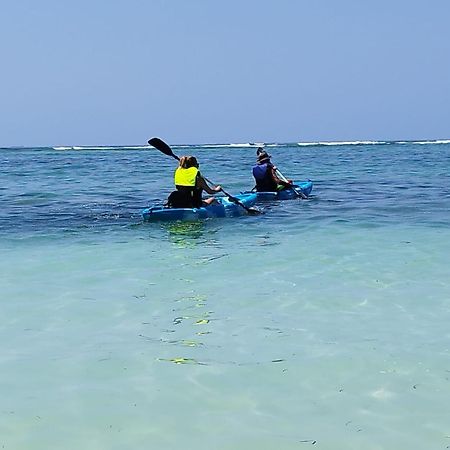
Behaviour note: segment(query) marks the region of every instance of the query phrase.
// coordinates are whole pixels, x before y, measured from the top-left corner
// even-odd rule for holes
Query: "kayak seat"
[[[192,206],[191,202],[190,202],[185,193],[178,190],[176,190],[172,192],[171,193],[168,197],[166,205],[170,208],[191,208]]]

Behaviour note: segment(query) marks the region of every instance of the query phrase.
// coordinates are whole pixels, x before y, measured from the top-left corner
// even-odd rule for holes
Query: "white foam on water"
[[[141,145],[139,146],[83,146],[51,147],[55,150],[109,150],[130,149],[146,149],[151,148],[147,145]]]
[[[304,142],[297,142],[296,145],[301,147],[316,146],[346,146],[355,145],[353,146],[366,145],[404,144],[423,145],[435,145],[450,144],[450,140],[444,140],[405,141],[381,141],[367,140],[345,141],[326,141]],[[180,144],[172,145],[173,148],[246,148],[269,147],[274,147],[286,145],[286,143],[270,143],[256,142],[254,143],[229,143],[207,144],[201,144],[197,145],[193,144]],[[97,150],[120,149],[128,149],[132,150],[149,149],[149,145],[138,145],[134,146],[63,146],[51,147],[55,150]]]
[[[385,144],[388,142],[386,141],[319,141],[317,142],[301,142],[297,143],[297,145],[302,146],[330,146],[351,145],[380,145]]]
[[[432,140],[428,141],[417,141],[409,142],[412,144],[422,145],[439,144],[450,144],[450,140]]]

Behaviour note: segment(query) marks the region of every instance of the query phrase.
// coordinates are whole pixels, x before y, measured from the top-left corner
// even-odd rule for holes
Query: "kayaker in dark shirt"
[[[209,194],[213,195],[221,191],[221,186],[215,186],[211,188],[199,171],[199,165],[195,156],[184,156],[180,158],[178,168],[175,170],[174,179],[176,190],[171,193],[168,198],[167,206],[174,208],[197,208],[209,205],[215,202],[214,196],[202,200],[202,191],[204,190]]]
[[[271,163],[271,156],[261,148],[258,148],[257,155],[257,164],[253,168],[253,173],[256,183],[256,190],[259,192],[276,192],[291,187],[291,183],[281,180],[277,175],[277,168]]]

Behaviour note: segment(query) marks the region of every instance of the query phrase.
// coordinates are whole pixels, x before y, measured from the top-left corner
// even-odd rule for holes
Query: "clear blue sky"
[[[386,139],[428,139],[450,138],[450,2],[446,0],[342,0],[77,0],[3,0],[0,7],[0,94],[0,146],[27,145],[104,145],[142,144],[151,136],[159,136],[171,143],[187,143],[269,141],[285,142],[329,140]]]

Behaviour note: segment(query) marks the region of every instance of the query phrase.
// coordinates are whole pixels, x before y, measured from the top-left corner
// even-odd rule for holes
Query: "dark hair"
[[[198,167],[199,165],[196,158],[193,156],[183,156],[180,158],[179,165],[179,166],[185,169],[193,167]]]

